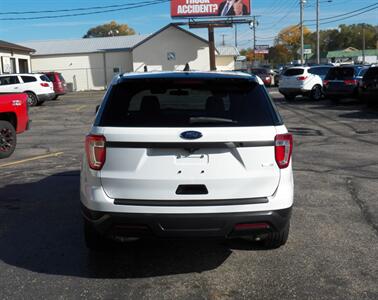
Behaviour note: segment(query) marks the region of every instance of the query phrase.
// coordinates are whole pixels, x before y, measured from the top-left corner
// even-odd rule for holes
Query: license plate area
[[[179,165],[205,165],[209,164],[209,155],[207,154],[191,154],[187,153],[189,154],[178,154],[176,157],[176,164]]]

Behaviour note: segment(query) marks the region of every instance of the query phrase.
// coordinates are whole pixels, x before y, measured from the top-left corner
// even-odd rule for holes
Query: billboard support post
[[[210,66],[210,70],[212,71],[216,70],[216,65],[215,50],[215,46],[214,31],[214,27],[210,25],[208,27],[208,32],[209,48]]]

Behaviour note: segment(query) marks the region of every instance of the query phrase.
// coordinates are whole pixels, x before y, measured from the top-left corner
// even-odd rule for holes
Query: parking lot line
[[[78,112],[79,111],[86,107],[88,105],[82,105],[80,106],[74,110]]]
[[[3,168],[16,165],[25,163],[33,161],[47,158],[52,157],[56,157],[61,155],[65,153],[63,152],[55,152],[57,153],[53,153],[45,155],[38,156],[26,159],[13,162],[2,164],[0,164],[0,168]]]

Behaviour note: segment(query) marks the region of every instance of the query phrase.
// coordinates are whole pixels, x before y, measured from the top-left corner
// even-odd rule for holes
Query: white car
[[[158,73],[124,74],[114,79],[97,113],[96,119],[86,139],[85,152],[82,164],[80,192],[86,243],[90,249],[101,249],[109,238],[122,239],[152,236],[173,238],[178,237],[249,237],[256,241],[262,241],[266,247],[275,248],[285,244],[288,237],[294,187],[291,158],[293,141],[267,92],[260,78],[243,73],[191,72],[162,72]]]
[[[286,100],[294,100],[296,96],[301,95],[308,96],[314,100],[320,100],[323,95],[323,83],[321,77],[317,75],[315,69],[319,67],[293,67],[284,71],[280,78],[279,85],[279,92],[284,96]],[[314,69],[314,72],[311,70]]]
[[[55,96],[53,84],[48,77],[44,74],[4,74],[0,76],[0,93],[26,93],[28,96],[28,102],[29,106],[41,105],[47,100],[52,100]]]

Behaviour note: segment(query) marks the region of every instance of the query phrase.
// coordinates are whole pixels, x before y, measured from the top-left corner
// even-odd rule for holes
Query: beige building
[[[33,49],[15,44],[14,44],[0,40],[0,74],[21,73],[27,73],[31,71],[31,66],[30,53],[34,51]]]
[[[236,63],[237,59],[240,55],[240,54],[237,48],[233,46],[228,46],[222,45],[224,46],[217,46],[216,49],[217,49],[216,62],[217,70],[220,71],[231,71],[236,69]]]
[[[188,62],[192,70],[209,70],[209,48],[208,41],[176,25],[170,24],[151,35],[138,35],[70,40],[40,41],[21,43],[26,46],[37,50],[32,56],[32,72],[40,72],[55,71],[60,72],[74,91],[93,90],[101,90],[106,88],[116,74],[128,72],[144,72],[146,67],[148,71],[163,71],[182,70]]]

